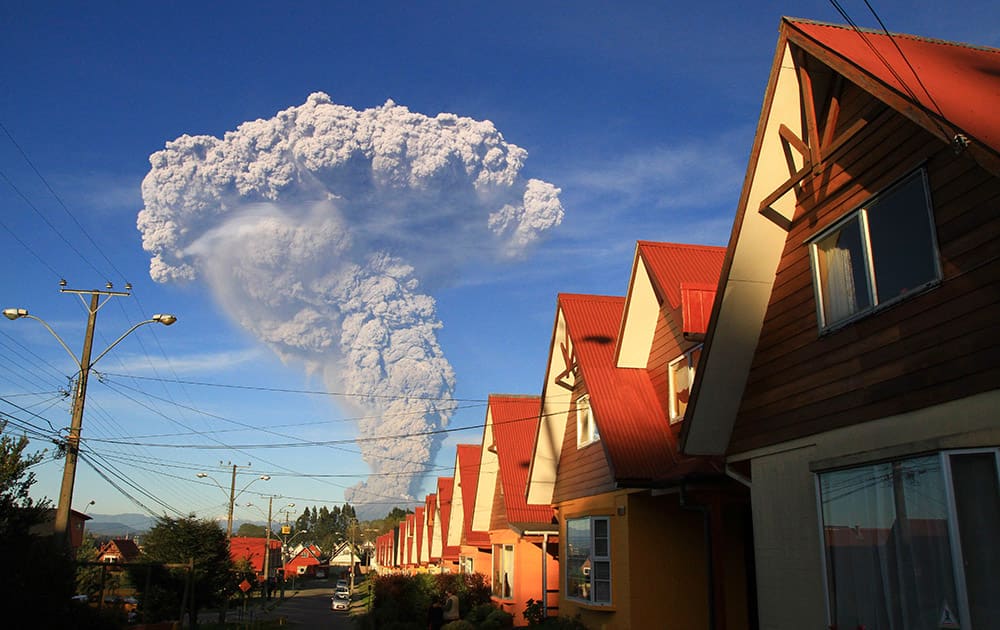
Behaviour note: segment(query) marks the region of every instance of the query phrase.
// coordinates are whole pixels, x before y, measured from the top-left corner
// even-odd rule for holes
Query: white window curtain
[[[828,584],[833,625],[839,628],[863,627],[867,630],[939,630],[942,618],[958,619],[960,612],[954,578],[948,520],[948,504],[939,455],[924,457],[822,474],[820,479]]]

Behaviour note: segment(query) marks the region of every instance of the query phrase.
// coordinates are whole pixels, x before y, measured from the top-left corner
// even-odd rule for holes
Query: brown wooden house
[[[704,350],[682,431],[682,447],[689,454],[725,455],[729,472],[750,477],[761,628],[1000,628],[998,456],[1000,441],[1000,58],[1000,50],[784,18]]]
[[[135,560],[140,556],[141,552],[134,540],[125,538],[117,538],[104,543],[99,549],[97,553],[97,561],[110,564],[124,564]]]
[[[560,529],[560,614],[579,616],[588,627],[612,629],[673,627],[726,629],[750,627],[752,598],[745,557],[749,499],[744,486],[726,477],[717,459],[688,457],[679,454],[677,440],[724,255],[722,248],[641,241],[637,245],[627,297],[559,294],[545,383],[539,432],[532,460],[527,497],[531,502],[549,502],[556,507]]]

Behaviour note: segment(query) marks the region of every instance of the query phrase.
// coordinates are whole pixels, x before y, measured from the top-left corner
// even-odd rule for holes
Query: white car
[[[342,596],[339,592],[331,598],[331,610],[348,610],[350,607],[350,600],[348,596]]]

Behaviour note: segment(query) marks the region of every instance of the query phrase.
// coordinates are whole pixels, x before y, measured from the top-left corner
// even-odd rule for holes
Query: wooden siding
[[[553,505],[568,500],[597,494],[611,490],[614,486],[608,459],[600,441],[594,442],[582,448],[577,448],[576,408],[573,402],[567,415],[566,427],[553,495]]]
[[[956,157],[952,150],[895,112],[882,108],[869,124],[800,189],[796,212],[776,274],[775,283],[729,449],[737,453],[865,421],[909,411],[993,389],[1000,380],[1000,288],[1000,181],[975,164],[968,153]],[[819,333],[807,240],[913,169],[923,165],[927,170],[943,275],[942,284],[826,334]],[[845,128],[877,102],[861,90],[850,85],[842,100],[843,111],[838,127]]]
[[[695,344],[681,341],[683,339],[680,322],[680,309],[671,309],[668,304],[663,304],[661,308],[647,366],[647,371],[659,401],[664,418],[670,419],[670,406],[669,363]]]
[[[493,499],[489,529],[491,532],[497,530],[506,529],[509,525],[506,510],[506,503],[504,499],[502,483],[499,473],[496,478],[496,482],[493,495]]]

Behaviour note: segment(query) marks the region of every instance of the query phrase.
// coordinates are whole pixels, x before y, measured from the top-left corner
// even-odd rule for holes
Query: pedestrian
[[[460,608],[458,596],[453,591],[449,590],[445,592],[447,597],[443,611],[443,619],[448,622],[460,619]]]
[[[444,612],[440,602],[435,600],[431,604],[428,614],[428,630],[440,630],[444,623]]]

